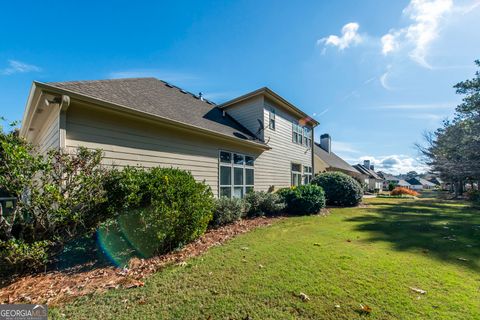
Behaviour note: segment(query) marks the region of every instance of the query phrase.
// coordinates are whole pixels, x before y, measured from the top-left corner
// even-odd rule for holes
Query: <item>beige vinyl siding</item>
[[[260,125],[258,120],[263,121],[263,102],[264,100],[262,96],[257,96],[238,103],[227,108],[226,112],[233,118],[254,134],[256,134],[259,139],[263,139],[263,132],[257,133],[259,131]]]
[[[38,133],[36,134],[31,142],[38,147],[38,153],[45,154],[49,150],[53,148],[58,149],[60,146],[60,121],[59,114],[60,116],[59,108],[51,107],[42,111],[46,113],[42,118],[45,121],[38,121],[39,125],[41,123]]]
[[[102,149],[104,153],[104,164],[121,167],[132,166],[153,167],[157,166],[178,168],[190,171],[197,181],[205,180],[211,187],[214,194],[218,196],[218,162],[219,150],[226,150],[251,155],[256,158],[261,151],[247,147],[242,144],[236,144],[225,140],[166,125],[162,125],[150,120],[124,115],[118,112],[104,110],[84,104],[73,103],[68,110],[66,117],[66,147],[73,149],[83,146],[93,149]]]
[[[264,109],[264,123],[268,125],[269,117],[269,110],[274,108],[276,112],[276,130],[269,129],[265,124],[264,137],[265,141],[272,149],[265,152],[258,157],[256,164],[256,189],[261,190],[268,190],[272,185],[275,189],[291,186],[291,163],[298,163],[304,166],[308,166],[312,167],[312,149],[302,145],[295,144],[292,140],[292,122],[299,120],[270,102],[266,102]]]
[[[316,155],[314,155],[314,164],[315,172],[316,174],[321,173],[327,171],[331,167],[325,163],[321,158]]]

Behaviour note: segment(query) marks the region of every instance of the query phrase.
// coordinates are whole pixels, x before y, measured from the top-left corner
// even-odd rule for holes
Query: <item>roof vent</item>
[[[180,91],[181,92],[185,94],[189,93],[187,91],[183,89],[179,89]]]
[[[175,87],[171,84],[167,82],[165,82],[165,85],[168,87],[172,88]]]
[[[202,92],[199,92],[198,96],[201,101],[204,101],[203,94]]]

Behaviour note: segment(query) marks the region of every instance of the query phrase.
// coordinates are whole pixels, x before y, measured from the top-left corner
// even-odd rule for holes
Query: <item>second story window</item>
[[[311,135],[311,129],[307,127],[304,127],[303,130],[304,138],[304,142],[305,146],[310,147],[311,147],[312,142]]]
[[[292,123],[292,141],[295,143],[299,144],[303,144],[303,131],[302,127],[298,124],[296,123]]]
[[[269,112],[269,128],[273,130],[275,130],[275,124],[276,118],[276,114],[274,109],[271,109]]]

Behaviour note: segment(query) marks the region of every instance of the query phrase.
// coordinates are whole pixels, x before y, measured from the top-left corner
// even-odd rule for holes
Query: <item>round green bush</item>
[[[328,205],[343,206],[357,206],[361,201],[363,193],[361,185],[353,178],[341,172],[327,172],[316,176],[311,183],[322,187],[325,193],[326,200]]]
[[[214,197],[209,186],[202,182],[197,182],[190,172],[178,169],[157,167],[152,169],[127,168],[112,175],[113,179],[106,184],[109,197],[108,202],[111,206],[109,210],[116,211],[121,215],[117,221],[123,232],[134,247],[140,252],[145,251],[150,255],[154,253],[164,253],[180,247],[194,240],[203,234],[212,218],[215,207]]]
[[[308,185],[303,185],[295,187],[281,189],[276,193],[282,198],[283,198],[286,204],[286,213],[294,215],[302,215],[315,214],[319,212],[321,208],[325,207],[325,196],[324,192],[320,186],[310,184]]]
[[[285,208],[285,204],[278,194],[274,193],[270,193],[262,191],[254,191],[247,194],[245,198],[245,202],[247,205],[247,217],[269,216],[273,216],[279,214]]]
[[[215,227],[223,226],[234,222],[240,220],[245,210],[246,205],[244,199],[235,198],[221,197],[218,199],[216,199],[216,207],[213,213],[213,217],[210,222],[210,226]]]

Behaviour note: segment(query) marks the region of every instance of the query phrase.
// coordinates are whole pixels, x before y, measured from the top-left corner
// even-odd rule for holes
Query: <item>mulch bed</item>
[[[261,218],[242,220],[236,223],[216,229],[209,230],[197,240],[187,245],[178,251],[147,259],[134,258],[130,260],[128,268],[122,269],[111,266],[91,269],[93,270],[83,271],[87,266],[83,265],[63,271],[51,271],[44,273],[24,276],[16,279],[0,289],[0,303],[27,303],[55,305],[61,304],[74,298],[111,289],[128,288],[143,286],[142,279],[170,264],[182,264],[187,259],[201,254],[211,247],[221,244],[235,236],[249,231],[257,227],[266,226],[282,218],[278,218]]]

